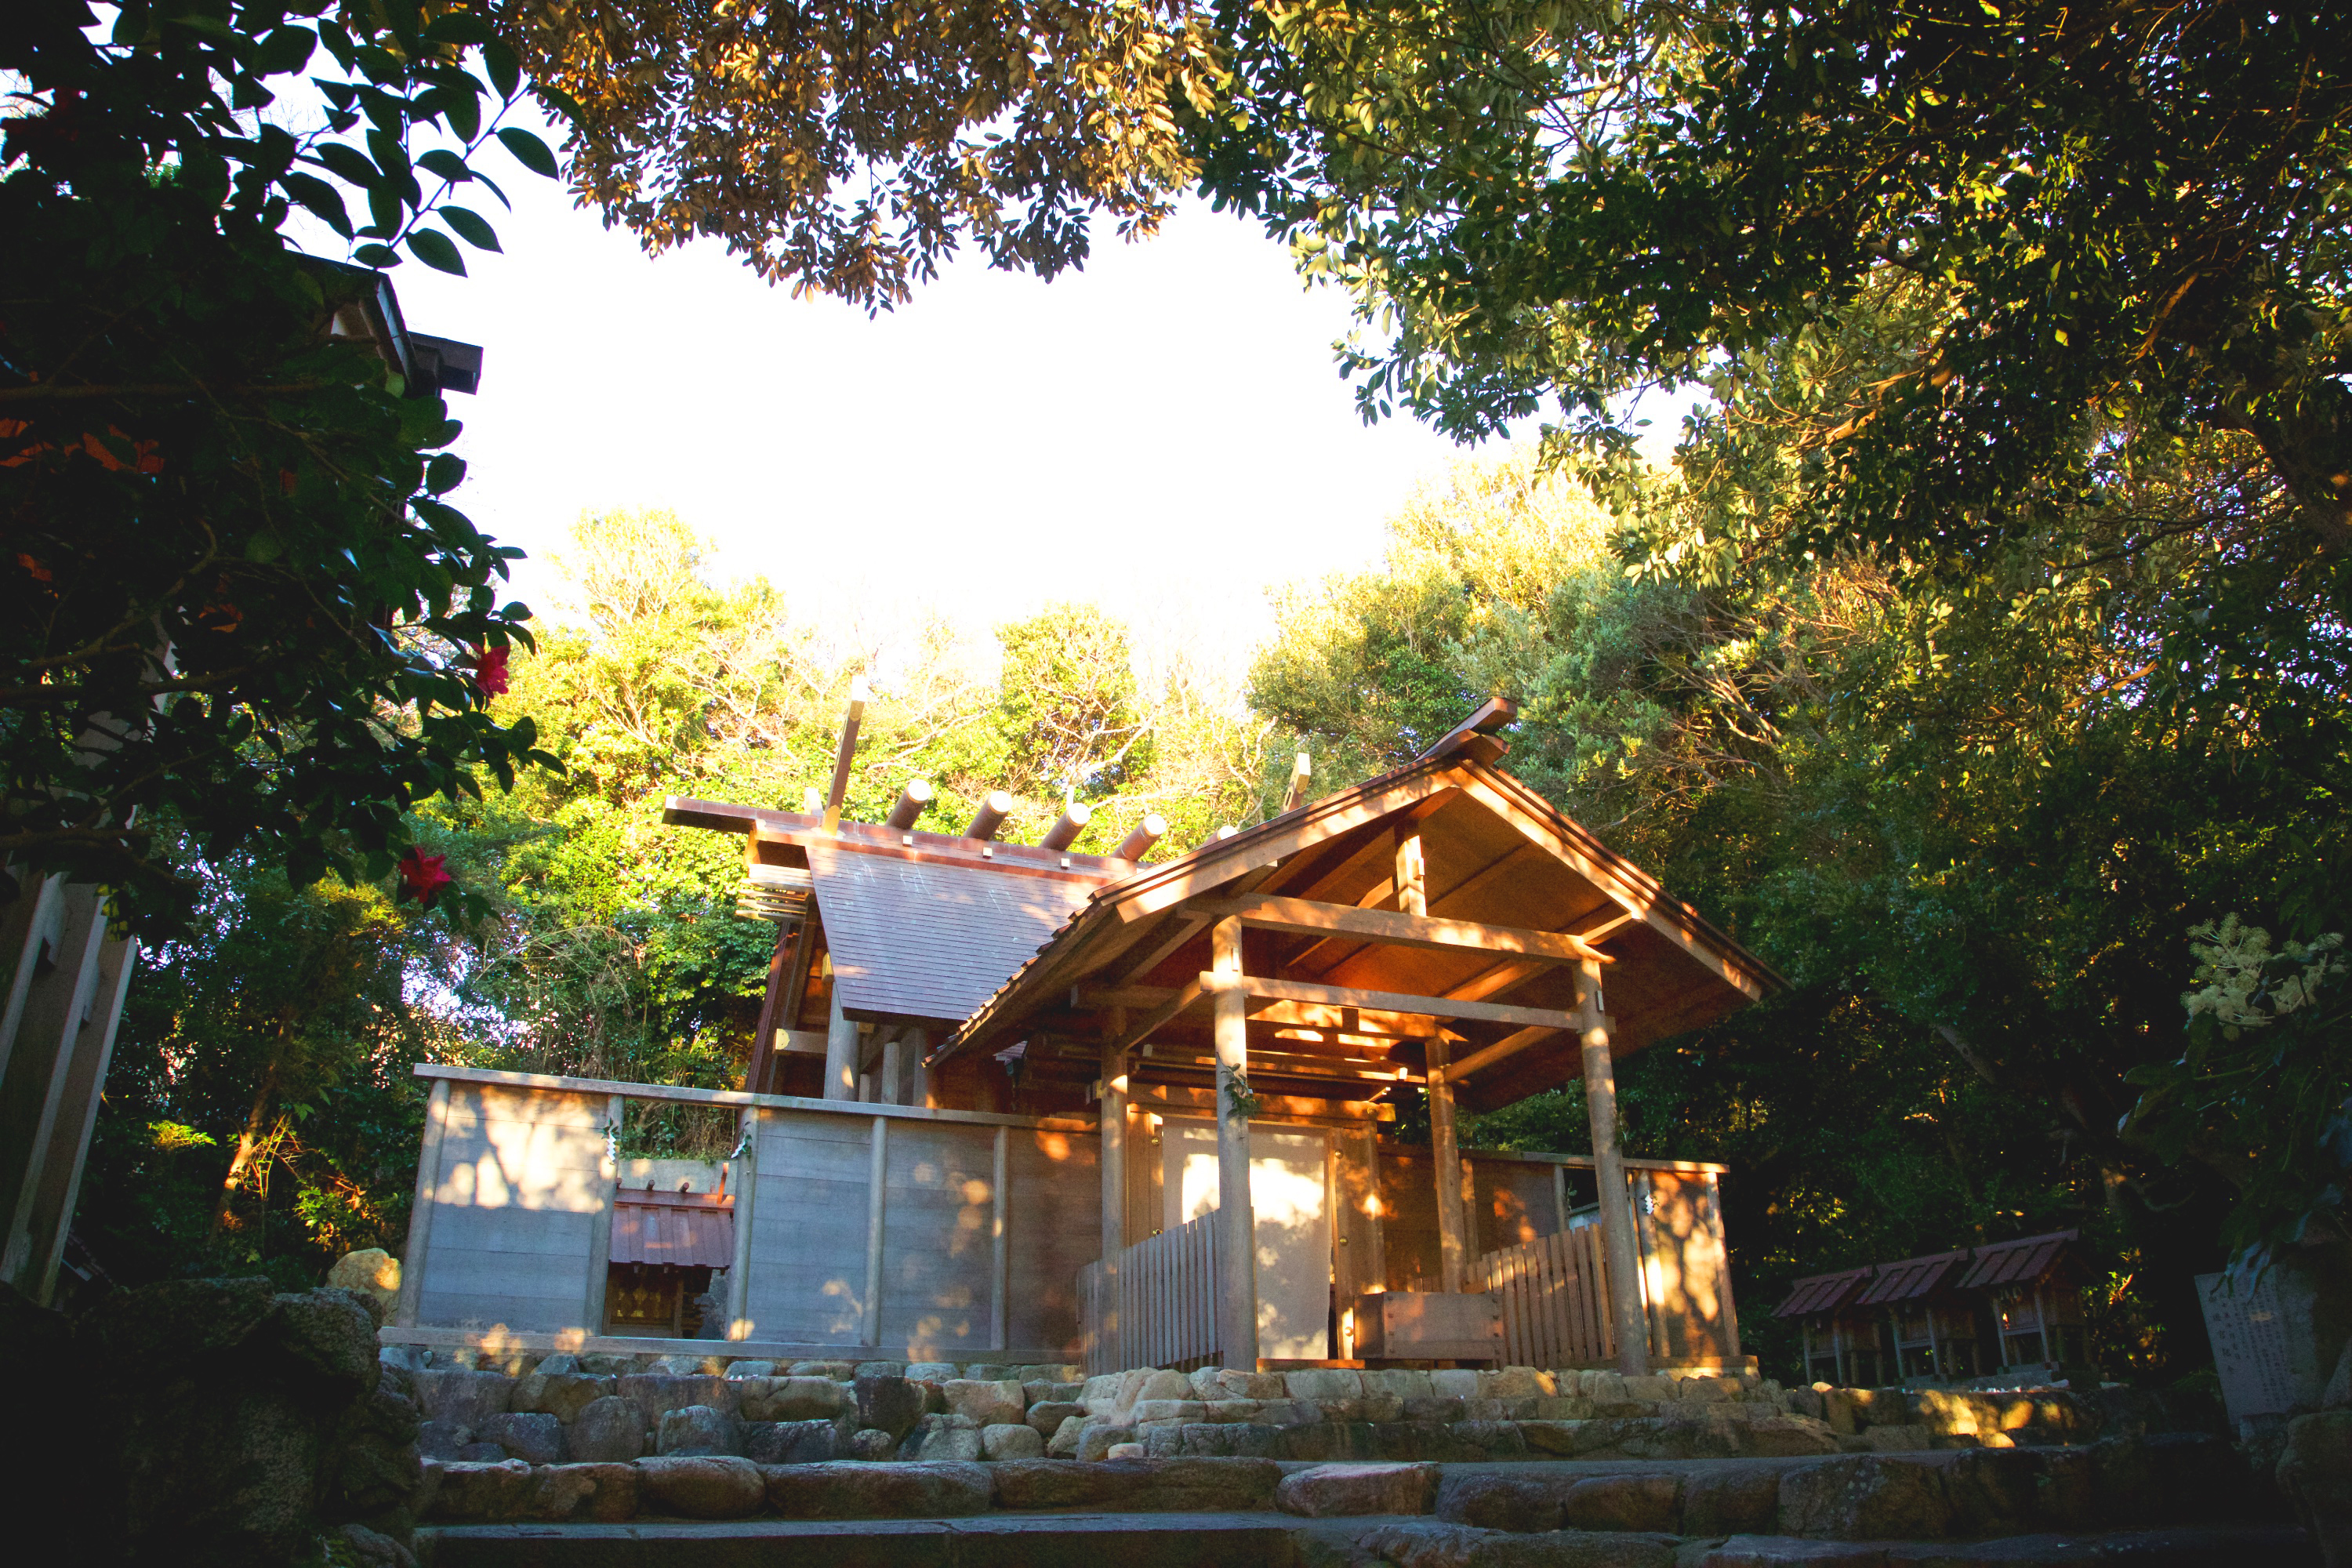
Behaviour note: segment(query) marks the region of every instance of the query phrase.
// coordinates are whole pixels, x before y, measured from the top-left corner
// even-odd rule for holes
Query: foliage
[[[0,753],[7,758],[0,847],[16,873],[58,871],[109,886],[118,912],[149,933],[168,930],[191,895],[162,848],[166,826],[191,833],[208,859],[258,853],[304,885],[325,870],[381,878],[406,845],[402,812],[417,799],[474,792],[534,759],[532,726],[494,722],[478,674],[526,636],[527,611],[497,596],[510,557],[443,499],[465,475],[445,448],[459,431],[437,396],[415,395],[364,335],[370,274],[303,258],[284,233],[297,207],[351,240],[362,268],[397,265],[400,247],[433,265],[463,270],[436,214],[474,244],[497,244],[488,224],[446,199],[458,186],[490,184],[468,161],[493,134],[528,163],[553,172],[544,145],[495,121],[520,89],[513,57],[478,19],[412,0],[343,5],[328,0],[140,1],[114,9],[107,33],[79,0],[35,0],[0,38],[0,65],[19,85],[0,166],[0,481],[8,569],[0,578]],[[310,68],[326,104],[323,124],[298,133],[268,110]],[[354,228],[344,193],[362,195],[369,221]]]
[[[1927,561],[2032,534],[2085,488],[2103,427],[2245,433],[2310,537],[2339,555],[2352,538],[2352,396],[2340,379],[2351,334],[2342,220],[2352,94],[2339,18],[2327,7],[1929,4],[1735,8],[1675,0],[1622,6],[1402,0],[1371,7],[1305,3],[1226,8],[1239,105],[1189,121],[1209,188],[1297,237],[1309,271],[1342,281],[1393,333],[1350,356],[1368,412],[1401,407],[1467,437],[1559,405],[1572,446],[1613,463],[1620,486],[1640,486],[1623,395],[1641,387],[1707,383],[1720,402],[1772,354],[1827,352],[1858,301],[1897,277],[1916,282],[1921,316],[1900,357],[1811,415],[1800,442],[1808,504],[1770,520],[1791,552],[1868,546]]]
[[[657,253],[697,237],[718,237],[768,279],[883,309],[902,300],[961,242],[976,243],[994,265],[1051,276],[1087,259],[1093,214],[1109,214],[1129,234],[1154,230],[1194,174],[1170,111],[1171,101],[1206,99],[1215,77],[1210,28],[1182,0],[1013,4],[946,13],[908,0],[828,0],[792,7],[673,0],[512,0],[495,14],[545,96],[570,118],[572,186]]]
[[[2268,932],[2231,914],[2189,931],[2200,988],[2180,997],[2189,1017],[2186,1048],[2176,1059],[2147,1064],[2129,1075],[2146,1089],[2131,1114],[2129,1131],[2175,1158],[2192,1158],[2228,1178],[2239,1198],[2224,1230],[2233,1250],[2272,1250],[2306,1241],[2347,1239],[2346,1187],[2352,1163],[2352,1016],[2340,994],[2342,935],[2333,932],[2272,949]]]

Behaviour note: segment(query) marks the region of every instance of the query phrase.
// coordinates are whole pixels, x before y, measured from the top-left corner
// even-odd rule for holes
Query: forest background
[[[996,784],[1017,789],[1028,832],[1074,794],[1114,833],[1154,805],[1175,819],[1168,852],[1266,811],[1296,744],[1332,788],[1412,756],[1484,695],[1517,698],[1513,768],[1782,970],[1788,994],[1626,1064],[1630,1146],[1727,1161],[1735,1265],[1757,1349],[1790,1371],[1763,1310],[1792,1273],[2080,1224],[2107,1270],[2091,1303],[2110,1369],[2163,1382],[2206,1360],[2189,1278],[2238,1253],[2352,1249],[2352,1032],[2342,984],[2352,564],[2352,63],[2326,7],[1891,7],[1183,5],[1008,11],[1002,33],[925,40],[911,95],[892,63],[813,94],[860,36],[732,16],[705,35],[693,7],[289,4],[123,5],[102,37],[74,0],[50,0],[0,40],[0,68],[21,75],[0,156],[9,385],[6,758],[10,866],[100,881],[147,947],[106,1090],[77,1257],[126,1279],[235,1267],[310,1279],[337,1250],[402,1236],[422,1057],[716,1085],[739,1070],[765,934],[727,913],[731,858],[656,820],[671,789],[789,802],[819,774],[852,677],[880,693],[852,808],[872,816],[916,772],[939,781],[949,817]],[[886,604],[821,616],[782,585],[730,580],[676,518],[585,520],[552,626],[497,593],[512,555],[442,500],[466,479],[446,405],[317,335],[327,292],[408,258],[449,273],[499,241],[472,191],[494,146],[658,250],[716,238],[764,277],[877,309],[902,300],[961,245],[1045,278],[1085,262],[1093,222],[1147,236],[1185,191],[1258,218],[1359,312],[1339,362],[1368,418],[1404,413],[1469,442],[1546,419],[1541,453],[1454,473],[1396,518],[1382,563],[1281,595],[1275,637],[1236,676],[1223,651],[1148,647],[1094,608],[1058,605],[970,647]],[[1572,1085],[1475,1124],[1474,1141],[1574,1150],[1583,1124]],[[1628,411],[1650,389],[1698,398],[1668,466],[1643,458]],[[331,114],[300,132],[248,117],[318,54]],[[297,206],[347,241],[357,273],[318,268],[288,247]],[[528,93],[565,125],[563,158],[503,115]],[[632,1148],[703,1147],[704,1130],[664,1121],[630,1128]],[[716,174],[783,144],[820,149],[751,183]],[[457,875],[453,896],[406,905],[432,853]]]

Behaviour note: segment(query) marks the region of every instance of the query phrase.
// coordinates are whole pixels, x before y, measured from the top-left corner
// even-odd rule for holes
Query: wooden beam
[[[779,1016],[793,970],[794,951],[801,942],[800,926],[779,926],[742,1087],[751,1093],[767,1091],[777,1031],[782,1026]],[[756,844],[756,830],[751,841]]]
[[[1241,899],[1201,900],[1194,906],[1213,918],[1238,918],[1246,925],[1292,933],[1315,934],[1345,933],[1373,944],[1448,951],[1465,950],[1514,954],[1528,962],[1564,963],[1611,960],[1583,941],[1572,935],[1427,916],[1275,897],[1260,896]]]
[[[1312,773],[1311,757],[1303,749],[1296,754],[1282,809],[1285,814],[1296,809],[1307,798],[1306,794]]]
[[[1549,1026],[1532,1026],[1520,1029],[1505,1038],[1467,1056],[1449,1068],[1449,1078],[1457,1082],[1473,1073],[1507,1059],[1531,1047],[1566,1032],[1561,1029]]]
[[[901,831],[911,829],[934,799],[935,792],[929,781],[919,776],[909,780],[886,819],[885,826]]]
[[[1174,993],[1165,1001],[1147,1014],[1143,1021],[1111,1047],[1116,1051],[1125,1053],[1141,1045],[1158,1029],[1190,1007],[1206,993],[1206,986],[1197,980]]]
[[[963,835],[967,838],[984,841],[993,839],[1014,804],[1008,791],[997,790],[990,793],[984,799]]]
[[[623,1123],[625,1101],[619,1096],[607,1099],[606,1116],[607,1141],[600,1152],[595,1185],[598,1205],[592,1217],[585,1297],[583,1321],[601,1332],[604,1322],[612,1231],[618,1188],[618,1175],[614,1140]],[[730,1279],[729,1289],[730,1303],[735,1294],[734,1281]],[[738,1216],[739,1234],[742,1220]]]
[[[728,1287],[729,1318],[724,1335],[732,1342],[749,1338],[755,1326],[749,1314],[753,1255],[753,1226],[761,1110],[751,1106],[741,1112],[740,1157],[735,1162],[734,1214],[734,1257]],[[624,1101],[614,1097],[615,1115]],[[598,1319],[598,1331],[602,1331],[602,1319]]]
[[[1396,1109],[1386,1101],[1334,1100],[1307,1096],[1260,1094],[1260,1121],[1285,1117],[1355,1124],[1395,1120]],[[1167,1084],[1134,1084],[1129,1103],[1139,1108],[1191,1116],[1212,1115],[1218,1108],[1220,1092],[1215,1087]]]
[[[849,702],[837,749],[835,765],[824,804],[824,831],[834,834],[838,829],[865,708],[871,693],[863,677],[853,677],[850,686]]]
[[[1411,1084],[1419,1080],[1405,1068],[1371,1060],[1253,1049],[1250,1055],[1252,1073],[1384,1084]],[[1215,1053],[1196,1048],[1161,1045],[1142,1047],[1139,1061],[1155,1066],[1208,1070],[1215,1068]]]
[[[437,1194],[451,1089],[448,1079],[435,1080],[427,1100],[425,1124],[394,1318],[396,1326],[410,1329],[416,1327],[428,1251],[431,1223]]]
[[[1619,1371],[1628,1376],[1645,1375],[1649,1369],[1643,1279],[1629,1185],[1618,1142],[1618,1122],[1610,1026],[1601,1009],[1601,972],[1598,964],[1586,964],[1580,969],[1578,989],[1582,1067],[1598,1186],[1600,1217],[1608,1265],[1612,1312]]]
[[[1089,825],[1093,813],[1090,805],[1073,799],[1039,843],[1039,847],[1055,851],[1066,850]]]
[[[1447,1044],[1440,1039],[1429,1042],[1426,1091],[1432,1134],[1433,1177],[1434,1182],[1443,1289],[1448,1293],[1461,1293],[1465,1288],[1469,1247],[1466,1208],[1462,1193],[1462,1164],[1456,1137],[1454,1098],[1447,1061]]]
[[[1000,1125],[995,1131],[992,1155],[991,1270],[991,1321],[993,1328],[990,1349],[1002,1351],[1009,1344],[1009,1130]]]
[[[1563,1029],[1577,1027],[1577,1016],[1559,1010],[1373,991],[1244,975],[1226,978],[1203,971],[1199,982],[1202,991],[1235,990],[1247,996],[1440,1017]]]
[[[1168,823],[1163,816],[1156,812],[1147,812],[1137,827],[1130,831],[1110,853],[1115,858],[1138,862],[1168,832]]]
[[[881,1295],[885,1273],[883,1253],[886,1221],[888,1120],[877,1116],[871,1121],[869,1133],[869,1190],[866,1251],[861,1342],[868,1347],[881,1344]]]

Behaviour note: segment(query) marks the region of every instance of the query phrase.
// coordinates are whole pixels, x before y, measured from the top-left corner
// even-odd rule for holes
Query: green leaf
[[[496,252],[502,249],[491,226],[478,215],[463,206],[445,205],[436,210],[436,214],[461,237],[478,248]]]
[[[425,488],[435,495],[446,494],[463,481],[467,471],[466,461],[451,453],[442,452],[431,458],[426,467]]]
[[[340,177],[364,189],[373,189],[384,177],[383,173],[358,150],[345,143],[330,142],[322,145],[312,161]]]
[[[439,16],[425,28],[421,36],[427,42],[469,46],[487,45],[497,40],[497,33],[486,17],[473,12],[452,12]]]
[[[299,172],[289,172],[280,177],[280,184],[292,197],[346,239],[352,237],[353,229],[341,192],[325,181]]]
[[[363,266],[381,268],[398,265],[401,259],[398,255],[388,247],[379,244],[366,244],[357,247],[352,253],[353,259]]]
[[[494,86],[503,100],[512,100],[520,86],[520,69],[519,61],[511,49],[504,41],[494,37],[484,44],[482,49],[483,64],[489,73]]]
[[[420,227],[410,235],[408,242],[410,252],[430,267],[453,275],[465,276],[467,270],[460,253],[455,243],[438,230]]]
[[[461,156],[447,149],[433,149],[419,155],[415,162],[418,166],[453,184],[466,183],[475,177]]]
[[[543,104],[554,110],[575,125],[584,117],[584,111],[574,97],[559,88],[542,83],[535,86],[534,92]]]
[[[532,132],[520,128],[509,127],[499,130],[497,133],[499,139],[514,157],[527,168],[546,177],[556,178],[560,174],[555,156],[543,141]]]

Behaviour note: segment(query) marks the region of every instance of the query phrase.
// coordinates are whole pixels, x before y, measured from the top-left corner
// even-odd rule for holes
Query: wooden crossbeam
[[[1276,1076],[1308,1077],[1377,1083],[1418,1082],[1418,1077],[1403,1067],[1375,1060],[1267,1050],[1253,1047],[1249,1054],[1249,1071],[1254,1075],[1261,1071]],[[1215,1065],[1213,1053],[1195,1047],[1153,1045],[1141,1047],[1139,1064],[1212,1070]]]
[[[1214,918],[1238,918],[1246,925],[1299,934],[1328,935],[1337,931],[1380,944],[1441,950],[1469,950],[1517,955],[1527,960],[1563,963],[1610,960],[1578,936],[1512,927],[1264,895],[1240,899],[1200,900],[1192,907]]]
[[[1462,1058],[1447,1069],[1449,1077],[1457,1079],[1517,1055],[1527,1048],[1562,1033],[1561,1029],[1541,1025],[1520,1029],[1501,1040]]]
[[[1576,1027],[1577,1015],[1564,1011],[1438,997],[1389,993],[1245,975],[1229,976],[1202,972],[1198,984],[1204,994],[1232,989],[1252,997],[1367,1008],[1389,1012],[1560,1029]]]
[[[1114,1052],[1125,1052],[1140,1045],[1156,1031],[1202,998],[1207,991],[1198,980],[1180,989],[1150,1012],[1124,1037],[1110,1047]]]

